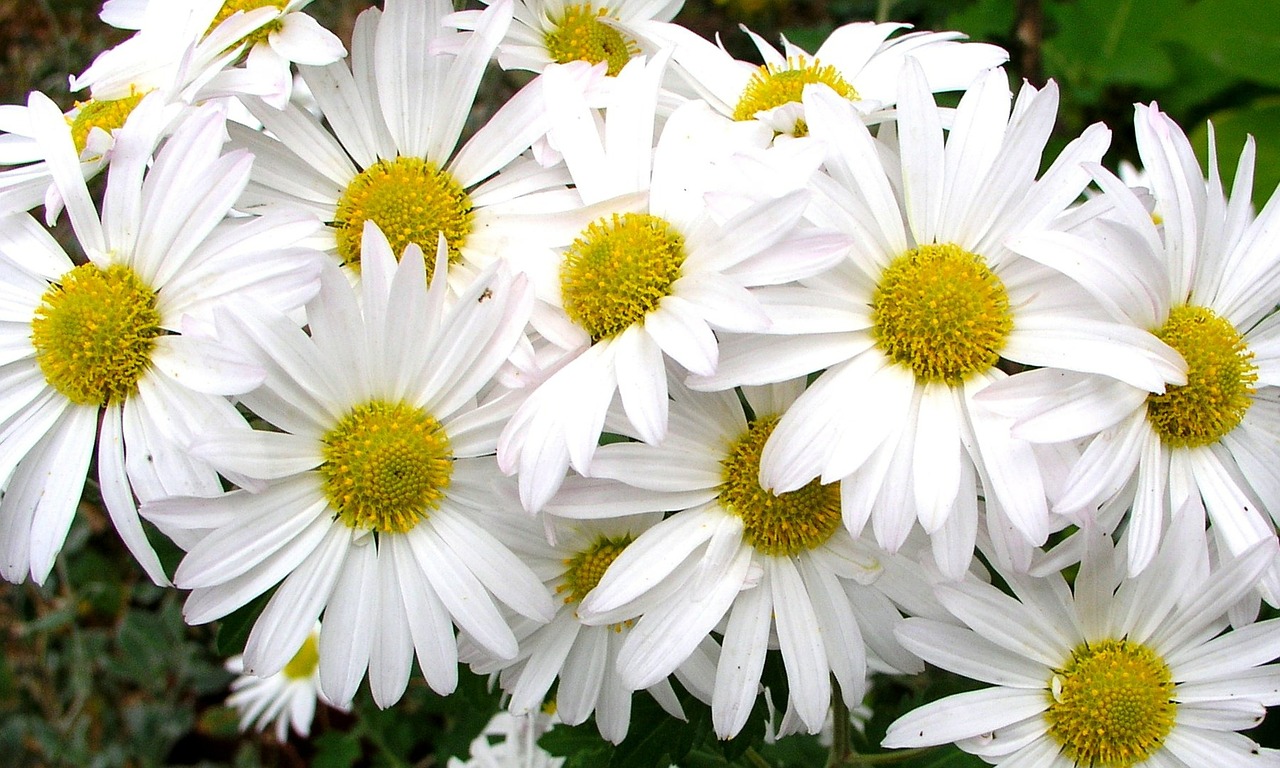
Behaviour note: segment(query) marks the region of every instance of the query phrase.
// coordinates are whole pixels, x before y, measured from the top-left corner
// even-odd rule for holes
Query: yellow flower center
[[[37,360],[46,381],[75,404],[100,406],[126,397],[136,391],[138,382],[148,368],[156,337],[162,334],[160,315],[156,307],[156,293],[134,272],[124,265],[112,265],[104,270],[91,263],[73,268],[45,292],[32,320],[32,340]]]
[[[859,100],[858,92],[835,68],[804,57],[789,57],[785,64],[763,65],[755,71],[745,87],[734,110],[733,119],[740,121],[755,119],[756,114],[790,103],[800,103],[805,85],[821,83],[830,87],[839,95],[852,101]],[[793,132],[794,136],[803,136],[808,134],[807,124],[802,120],[798,120]]]
[[[823,485],[816,479],[798,490],[776,495],[759,485],[760,459],[765,444],[778,422],[779,416],[758,417],[731,446],[725,459],[721,461],[723,482],[718,498],[722,507],[743,519],[745,539],[760,553],[773,556],[786,556],[817,548],[827,541],[841,525],[840,482]]]
[[[556,587],[556,594],[564,594],[564,603],[579,603],[597,585],[607,569],[617,557],[633,540],[630,535],[614,538],[601,536],[587,548],[564,560],[566,570],[563,583]]]
[[[306,639],[298,651],[283,669],[284,676],[292,680],[308,679],[314,674],[319,662],[318,642],[315,634],[311,634]]]
[[[993,368],[1013,326],[1008,297],[1003,284],[981,257],[952,244],[927,244],[896,257],[885,270],[872,297],[873,336],[880,349],[895,362],[910,368],[918,380],[958,384],[972,374]]]
[[[1045,714],[1051,736],[1062,745],[1062,753],[1077,765],[1095,768],[1127,768],[1145,760],[1158,750],[1175,723],[1176,705],[1171,699],[1175,687],[1169,668],[1155,652],[1143,645],[1122,640],[1106,640],[1077,648],[1063,669],[1055,672],[1050,682],[1050,704]]]
[[[437,420],[427,413],[408,404],[374,400],[354,408],[323,436],[323,462],[319,469],[327,497],[343,522],[353,528],[388,533],[406,533],[437,508],[451,480],[452,456],[447,434]]]
[[[1182,354],[1188,365],[1187,385],[1168,387],[1165,393],[1148,395],[1147,419],[1165,444],[1177,447],[1197,447],[1214,443],[1237,427],[1251,405],[1257,379],[1257,368],[1252,361],[1254,356],[1232,324],[1207,308],[1189,305],[1180,305],[1172,309],[1164,325],[1154,331],[1155,335]]]
[[[225,0],[206,31],[206,35],[237,12],[247,12],[266,7],[273,7],[283,11],[289,0]],[[261,26],[243,39],[251,47],[267,40],[271,32],[280,30],[283,26],[283,15]]]
[[[586,330],[594,341],[614,336],[639,321],[656,308],[661,300],[670,294],[672,285],[680,276],[685,254],[683,237],[665,220],[648,214],[626,213],[593,222],[568,248],[560,273],[563,306],[570,319]]]
[[[591,3],[568,5],[560,19],[550,19],[554,29],[545,33],[544,40],[549,56],[554,62],[565,63],[576,61],[585,61],[594,64],[607,61],[607,75],[617,75],[630,59],[640,53],[638,45],[624,36],[613,26],[604,23],[599,20],[609,15],[608,9],[603,8],[596,10]]]
[[[145,94],[141,93],[134,93],[121,99],[106,100],[91,99],[86,102],[78,102],[76,106],[78,110],[75,116],[68,118],[74,144],[79,155],[86,150],[89,135],[93,128],[98,128],[110,134],[123,126],[128,117],[141,100]]]
[[[470,198],[454,177],[428,160],[411,157],[398,157],[393,160],[380,160],[353,178],[338,201],[334,218],[339,255],[343,264],[359,268],[364,222],[373,220],[387,238],[397,259],[411,242],[423,248],[429,275],[434,266],[439,234],[443,231],[451,264],[459,262],[461,245],[473,230],[473,212]]]

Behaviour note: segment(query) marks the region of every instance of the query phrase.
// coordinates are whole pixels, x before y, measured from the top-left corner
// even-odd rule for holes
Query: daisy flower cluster
[[[848,749],[849,712],[876,700],[877,681],[941,667],[990,686],[916,707],[889,727],[884,747],[951,745],[1008,768],[1280,765],[1280,755],[1244,736],[1280,698],[1280,619],[1258,619],[1280,605],[1280,201],[1252,210],[1252,141],[1227,191],[1215,155],[1202,170],[1183,131],[1152,102],[1134,111],[1144,186],[1130,186],[1101,165],[1112,132],[1096,123],[1047,157],[1060,97],[1054,82],[1011,88],[1002,48],[890,22],[846,24],[813,51],[751,35],[764,64],[751,64],[673,22],[680,0],[492,0],[459,12],[446,0],[388,0],[359,14],[347,46],[307,14],[308,0],[107,0],[101,19],[136,33],[70,80],[83,99],[65,112],[40,92],[0,114],[0,519],[0,574],[11,581],[48,579],[82,495],[100,498],[119,536],[153,582],[186,590],[185,620],[204,625],[256,604],[231,699],[247,727],[306,735],[317,700],[348,708],[365,683],[377,707],[394,707],[414,678],[448,696],[464,665],[504,691],[503,745],[480,739],[470,765],[559,765],[536,742],[551,724],[591,725],[613,745],[627,740],[639,692],[676,720],[704,711],[716,738],[732,739],[763,711],[775,736],[834,728]],[[525,83],[475,128],[469,120],[492,61]],[[69,254],[50,232],[65,216],[76,245]],[[176,566],[156,554],[162,536],[182,550]]]

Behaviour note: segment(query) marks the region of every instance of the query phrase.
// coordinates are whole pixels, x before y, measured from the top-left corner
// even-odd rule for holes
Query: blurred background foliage
[[[154,588],[131,562],[96,503],[92,483],[56,568],[46,586],[0,584],[0,765],[30,767],[307,766],[322,768],[438,766],[461,755],[499,703],[484,681],[464,674],[457,694],[447,701],[431,693],[419,678],[397,708],[381,713],[362,692],[351,715],[321,708],[310,740],[237,733],[235,713],[222,706],[230,676],[221,661],[241,646],[252,612],[238,613],[219,626],[184,627],[179,592]],[[1225,176],[1229,179],[1247,134],[1259,144],[1254,203],[1263,204],[1280,181],[1280,0],[800,0],[689,0],[677,21],[709,37],[717,34],[738,57],[758,61],[740,23],[774,40],[779,33],[811,52],[841,23],[869,19],[905,21],[921,29],[963,31],[973,39],[1001,44],[1012,53],[1011,76],[1040,85],[1052,77],[1062,90],[1059,124],[1048,158],[1089,124],[1102,120],[1115,131],[1108,164],[1138,160],[1131,128],[1133,102],[1158,101],[1191,135],[1204,159],[1212,120]],[[711,738],[707,709],[688,701],[689,725],[669,720],[645,696],[639,696],[631,738],[615,750],[597,739],[593,725],[555,730],[542,742],[576,766],[735,765],[816,766],[826,761],[826,750],[812,737],[763,743],[765,707],[762,702],[742,736],[722,745]],[[0,0],[0,103],[24,103],[29,91],[40,89],[68,108],[67,75],[82,71],[95,53],[125,38],[96,19],[99,0]],[[853,743],[869,753],[892,718],[914,705],[960,689],[964,682],[936,675],[877,684],[874,714]],[[315,0],[308,11],[346,39],[364,0]],[[960,768],[983,764],[952,749],[899,756],[894,765]],[[1280,746],[1274,717],[1252,736],[1271,746]],[[786,683],[772,660],[766,677],[781,695]],[[501,81],[487,90],[496,100],[504,90]],[[166,552],[171,567],[180,553]]]

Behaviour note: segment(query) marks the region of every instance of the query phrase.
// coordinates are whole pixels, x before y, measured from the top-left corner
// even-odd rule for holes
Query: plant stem
[[[832,678],[832,746],[826,768],[835,768],[849,764],[851,758],[854,754],[851,742],[851,724],[848,707],[844,701],[839,684]]]
[[[756,768],[772,768],[769,762],[752,747],[748,747],[744,754],[744,756],[750,764]]]

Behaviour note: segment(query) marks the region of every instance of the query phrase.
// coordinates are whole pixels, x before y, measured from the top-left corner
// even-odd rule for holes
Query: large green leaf
[[[1214,66],[1243,80],[1280,87],[1280,0],[1200,0],[1187,8],[1178,25],[1167,28],[1168,38],[1177,40],[1195,50]]]
[[[1234,176],[1235,165],[1247,135],[1253,135],[1257,144],[1257,165],[1254,182],[1253,200],[1260,209],[1280,183],[1280,97],[1271,96],[1256,100],[1242,107],[1223,110],[1213,114],[1210,119],[1214,126],[1220,166],[1226,185]],[[1202,162],[1206,164],[1208,139],[1207,127],[1203,123],[1191,132],[1190,137]]]

